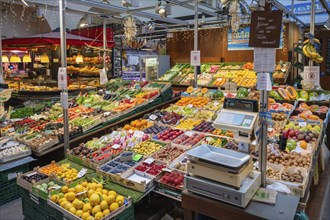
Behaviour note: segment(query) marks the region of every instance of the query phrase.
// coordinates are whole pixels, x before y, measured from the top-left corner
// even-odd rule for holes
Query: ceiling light
[[[78,63],[83,63],[83,57],[79,52],[78,55],[77,55],[75,60],[77,64]]]
[[[21,61],[21,59],[18,55],[14,54],[10,57],[10,62],[13,63],[20,63]]]
[[[45,54],[41,55],[40,62],[43,63],[49,63],[50,62],[49,57],[48,55],[44,53]]]
[[[29,6],[25,0],[21,0],[24,5],[28,7],[29,7]]]
[[[2,55],[2,63],[8,63],[9,61],[8,56],[6,55]]]
[[[31,57],[29,53],[26,53],[23,57],[23,63],[31,63],[32,61]]]

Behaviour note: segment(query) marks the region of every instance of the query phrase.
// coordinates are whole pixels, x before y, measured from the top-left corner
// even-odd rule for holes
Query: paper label
[[[254,69],[257,73],[268,72],[268,73],[273,72],[275,71],[276,55],[276,49],[274,48],[254,48]]]
[[[83,168],[79,171],[79,172],[77,176],[79,177],[77,178],[80,178],[84,176],[87,172],[87,169]]]
[[[136,130],[133,135],[133,137],[140,138],[142,138],[144,134],[144,132]]]
[[[190,137],[194,134],[190,131],[189,131],[185,133],[188,137]]]
[[[258,73],[257,76],[257,88],[258,90],[262,90],[271,91],[272,90],[272,86],[271,82],[270,75],[269,73]]]
[[[130,99],[132,98],[128,95],[125,95],[126,99]]]
[[[106,93],[107,95],[111,94],[111,91],[105,91],[105,95]]]
[[[297,124],[301,127],[303,127],[307,126],[307,122],[300,122]]]
[[[172,170],[168,168],[163,168],[162,171],[168,172],[172,172]]]
[[[192,108],[193,106],[193,104],[188,104],[187,107]]]
[[[67,71],[65,67],[60,67],[58,71],[58,88],[63,90],[66,89],[67,89]]]
[[[201,65],[200,58],[200,51],[191,51],[191,55],[190,62],[191,66],[199,66]]]
[[[61,105],[63,109],[68,109],[68,93],[64,93],[62,92],[60,97],[61,101]]]
[[[310,83],[314,85],[318,86],[320,82],[319,83],[320,70],[320,66],[305,66],[304,69],[304,84],[306,84]]]
[[[145,160],[144,163],[146,163],[150,165],[151,164],[155,161],[153,158],[149,158]]]
[[[157,116],[155,115],[151,115],[150,114],[149,119],[153,120],[153,121],[157,119]]]
[[[36,172],[32,172],[32,173],[25,175],[28,177],[33,176],[31,175],[39,174]]]
[[[134,161],[138,161],[144,156],[140,154],[136,154],[132,156],[132,160]]]
[[[107,83],[108,81],[107,75],[105,69],[104,68],[100,70],[100,84],[102,85]]]
[[[121,147],[119,144],[115,144],[111,147],[114,149],[117,149]]]
[[[213,104],[214,106],[218,106],[219,104],[219,102],[214,102]]]

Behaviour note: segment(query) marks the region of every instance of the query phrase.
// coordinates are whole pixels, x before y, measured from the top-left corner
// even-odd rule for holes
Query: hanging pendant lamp
[[[6,55],[2,55],[2,63],[8,63],[9,61],[8,56]]]
[[[13,63],[20,63],[21,61],[21,59],[18,55],[14,54],[10,57],[10,62]]]

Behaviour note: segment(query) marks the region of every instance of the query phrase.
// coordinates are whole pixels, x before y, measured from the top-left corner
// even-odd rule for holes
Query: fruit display
[[[171,162],[182,154],[183,154],[185,150],[179,147],[175,146],[168,146],[161,149],[161,150],[152,155],[152,158],[158,161],[164,162],[165,163],[169,163]]]
[[[84,220],[92,219],[99,220],[110,216],[114,216],[117,211],[124,205],[127,200],[124,196],[120,195],[115,191],[111,189],[105,189],[102,183],[98,182],[90,182],[85,180],[75,185],[63,186],[60,192],[52,194],[49,198],[50,201],[56,204],[58,209],[62,211],[67,212],[75,216]]]
[[[209,99],[208,98],[200,97],[183,97],[175,104],[179,106],[184,106],[191,105],[197,108],[201,108],[205,106],[209,101]]]
[[[251,92],[249,92],[246,98],[246,99],[253,100],[260,100],[260,92],[256,91],[253,92],[252,90]]]
[[[193,129],[195,131],[207,133],[211,133],[216,129],[213,127],[213,123],[211,122],[203,122],[197,126]]]
[[[110,161],[100,167],[100,170],[106,173],[113,174],[119,174],[123,173],[129,169],[135,166],[138,162],[139,161],[135,161],[132,159],[133,153],[131,152],[123,152],[123,153],[113,160]]]
[[[182,80],[180,84],[185,85],[189,85],[190,84],[193,79],[194,81],[194,73],[188,73],[184,79]]]
[[[150,155],[162,148],[164,146],[159,143],[152,141],[144,141],[146,142],[142,142],[134,146],[131,150],[136,153],[144,155]]]
[[[213,78],[210,83],[209,86],[218,87],[222,87],[227,81],[225,77],[217,77],[213,76]]]
[[[303,48],[302,49],[304,55],[309,58],[313,61],[317,63],[322,63],[324,60],[324,58],[318,53],[316,49],[316,44],[318,48],[319,46],[320,48],[320,41],[318,39],[314,38],[310,38],[306,40],[305,40],[303,44],[304,44]]]
[[[60,165],[60,170],[54,175],[61,181],[67,183],[67,182],[71,182],[77,179],[78,177],[78,170],[74,168],[70,167],[70,163],[68,163]]]
[[[326,114],[327,113],[329,108],[327,107],[329,106],[320,106],[315,104],[311,105],[310,106],[303,102],[301,103],[300,103],[298,107],[295,109],[300,111],[309,110],[314,113],[314,112],[318,113],[322,113]]]
[[[203,72],[205,73],[200,74],[197,79],[197,81],[198,85],[205,86],[209,84],[212,78],[212,74],[208,73]]]
[[[215,111],[216,111],[222,108],[223,104],[224,103],[217,101],[219,100],[214,100],[210,102],[203,107],[203,109],[209,110],[214,112]]]
[[[275,68],[275,72],[273,74],[273,80],[276,82],[284,82],[285,79],[287,75],[288,71],[290,67],[290,63],[288,62],[286,62],[280,61],[279,64],[277,64]]]
[[[172,141],[182,134],[183,134],[183,131],[181,130],[169,128],[169,129],[166,130],[161,133],[160,133],[153,137],[154,139],[167,142],[171,142]]]
[[[174,112],[172,112],[170,113],[165,111],[160,114],[160,118],[159,116],[156,120],[161,123],[167,125],[175,125],[179,123],[181,118],[183,118],[183,116],[178,114]]]
[[[272,167],[274,166],[267,165],[266,176],[268,178],[274,179],[276,180],[280,180],[281,178],[281,169],[277,169]]]
[[[174,112],[180,115],[191,118],[194,117],[197,111],[197,109],[191,108],[188,106],[183,106],[171,105],[171,106],[165,109],[164,110],[168,112]]]
[[[181,119],[180,123],[176,126],[174,127],[176,128],[184,130],[191,130],[196,126],[202,122],[202,120],[201,119],[189,118],[184,118],[186,119]]]
[[[144,119],[140,119],[142,120],[135,120],[130,123],[131,124],[127,124],[122,128],[125,130],[143,130],[153,125],[153,123],[151,123],[151,122]]]
[[[271,113],[272,117],[272,123],[273,123],[272,127],[275,131],[276,133],[280,133],[281,129],[282,131],[287,122],[287,119],[288,115],[286,113],[282,112],[279,113]]]
[[[182,145],[191,147],[196,145],[198,143],[203,139],[205,135],[200,133],[195,133],[188,131],[190,132],[186,132],[180,136],[176,139],[175,139],[173,143]]]
[[[26,181],[33,184],[34,183],[36,183],[40,181],[48,178],[48,176],[37,172],[30,172],[32,173],[24,174],[22,178]]]
[[[54,162],[56,161],[52,161],[50,165],[43,167],[40,168],[39,171],[40,172],[49,176],[54,174],[55,176],[58,172],[62,171],[62,170],[61,166],[58,165]]]
[[[42,191],[43,192],[47,193],[47,194],[57,189],[60,189],[61,187],[62,186],[52,181],[47,182],[49,183],[44,183],[36,185],[35,188],[37,188],[37,189]]]
[[[174,169],[184,172],[188,171],[187,170],[187,164],[189,160],[188,159],[186,156],[187,155],[184,155],[180,157],[171,163],[170,168]]]
[[[169,127],[161,125],[155,124],[153,126],[149,127],[143,131],[147,134],[150,134],[155,135],[164,131],[168,129]]]
[[[138,171],[143,177],[145,172],[147,175],[158,176],[162,171],[162,169],[166,168],[166,166],[157,162],[153,161],[152,163],[143,162],[139,165],[136,168],[135,166],[135,171]]]
[[[216,147],[225,147],[228,143],[228,139],[226,138],[222,138],[214,136],[207,136],[201,141],[200,145],[205,144],[210,145]]]
[[[214,115],[214,111],[204,110],[199,110],[196,114],[194,118],[199,119],[195,121],[199,123],[198,124],[202,121],[199,120],[208,121],[212,121]]]
[[[274,99],[274,102],[269,102],[268,109],[271,111],[281,111],[288,112],[292,111],[294,106],[293,105],[289,103],[285,103],[281,104],[282,103],[276,103]]]
[[[268,145],[267,148],[267,161],[272,164],[280,164],[284,166],[289,166],[302,167],[309,168],[311,161],[311,156],[310,154],[302,155],[298,153],[294,152],[289,152],[291,153],[284,152],[274,151],[274,148]]]
[[[158,79],[160,81],[170,81],[179,73],[176,71],[167,71],[163,76]]]
[[[220,69],[225,70],[236,70],[241,68],[243,66],[238,64],[236,66],[235,64],[231,65],[232,64],[226,65],[227,64],[223,65]]]
[[[257,77],[256,72],[253,72],[255,71],[244,69],[246,70],[241,70],[237,72],[236,73],[232,80],[232,82],[238,83],[237,84],[237,86],[247,87],[251,87],[255,86],[257,81]]]
[[[292,139],[297,142],[303,140],[307,142],[307,143],[312,142],[316,142],[319,136],[321,129],[322,128],[318,125],[313,125],[309,124],[306,126],[301,126],[297,125],[292,122],[291,122],[287,124],[282,132],[282,134],[290,139]]]
[[[167,172],[160,178],[159,182],[162,184],[168,185],[168,186],[180,189],[182,189],[184,182],[184,174],[180,172],[176,171],[170,171],[172,172]]]

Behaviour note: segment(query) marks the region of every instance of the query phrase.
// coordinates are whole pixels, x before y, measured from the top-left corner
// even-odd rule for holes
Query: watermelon
[[[212,97],[215,99],[220,99],[224,97],[224,95],[222,91],[221,90],[217,90],[213,93]]]

